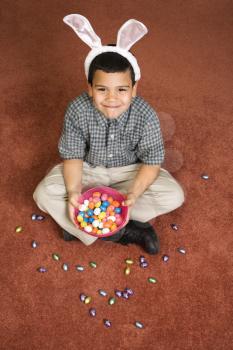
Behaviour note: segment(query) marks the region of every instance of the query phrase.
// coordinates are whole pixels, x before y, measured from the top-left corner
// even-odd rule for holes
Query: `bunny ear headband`
[[[96,56],[102,53],[107,52],[115,52],[125,57],[129,61],[133,68],[135,75],[135,81],[139,80],[141,76],[139,67],[136,59],[128,50],[139,40],[148,32],[146,26],[142,23],[134,19],[130,19],[123,24],[119,30],[117,36],[117,41],[116,46],[102,46],[101,39],[97,36],[92,27],[89,21],[84,16],[77,14],[71,14],[64,17],[63,21],[72,28],[75,32],[91,49],[86,58],[84,63],[85,73],[88,80],[89,67],[91,63]]]

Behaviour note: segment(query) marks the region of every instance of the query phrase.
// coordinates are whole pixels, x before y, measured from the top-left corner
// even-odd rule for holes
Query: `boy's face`
[[[88,90],[89,96],[93,98],[93,102],[96,108],[105,115],[106,118],[111,119],[115,119],[128,109],[131,104],[132,98],[136,96],[137,82],[135,84],[133,88],[132,83],[130,71],[123,72],[107,73],[101,70],[97,70],[94,75],[92,85],[88,84]]]

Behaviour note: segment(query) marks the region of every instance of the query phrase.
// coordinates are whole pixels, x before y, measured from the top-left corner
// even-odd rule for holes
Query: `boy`
[[[41,182],[34,193],[34,198],[41,210],[48,212],[63,229],[64,240],[79,238],[86,245],[91,244],[97,239],[77,229],[74,224],[74,208],[78,206],[78,199],[81,193],[88,188],[103,185],[112,187],[126,194],[125,205],[129,206],[129,220],[126,226],[114,235],[102,240],[109,240],[123,244],[133,243],[138,244],[149,254],[157,254],[159,250],[159,240],[153,227],[147,222],[155,217],[173,210],[181,205],[184,200],[183,190],[173,177],[166,170],[161,168],[164,158],[164,147],[158,117],[151,106],[136,94],[140,75],[139,67],[135,63],[130,52],[124,53],[115,46],[109,45],[95,54],[89,62],[85,61],[85,68],[88,81],[88,93],[85,92],[70,103],[66,112],[62,134],[59,141],[59,153],[64,162],[54,167]],[[79,15],[69,15],[78,17],[72,17],[72,22],[67,22],[81,36],[83,32],[83,22],[85,18]],[[95,52],[97,48],[93,48],[91,52]]]

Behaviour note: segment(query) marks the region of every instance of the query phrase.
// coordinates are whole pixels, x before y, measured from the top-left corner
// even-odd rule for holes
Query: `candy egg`
[[[101,201],[100,201],[96,203],[95,202],[95,207],[98,208],[101,206]]]
[[[140,265],[141,268],[147,268],[148,266],[148,262],[144,261],[145,262],[141,262]]]
[[[93,268],[96,268],[97,266],[96,262],[91,261],[90,263],[89,261],[89,266]]]
[[[100,221],[98,220],[94,220],[92,223],[93,228],[94,227],[98,227],[100,223]]]
[[[157,280],[155,278],[151,277],[149,277],[148,280],[148,282],[156,284],[154,283],[157,283]]]
[[[121,204],[117,201],[113,201],[112,204],[114,207],[119,207],[120,205]]]
[[[95,212],[91,209],[88,209],[87,212],[88,216],[92,216],[94,213]]]
[[[102,202],[102,206],[107,207],[110,205],[109,201],[105,200]]]
[[[141,322],[137,321],[136,320],[135,325],[136,327],[140,329],[144,328],[144,326]]]
[[[99,222],[98,228],[101,229],[103,229],[103,222]]]
[[[172,224],[170,225],[173,230],[177,231],[178,230],[178,226],[176,224]]]
[[[76,268],[76,270],[81,272],[84,271],[85,268],[81,265],[77,265]]]
[[[96,204],[97,202],[101,202],[100,199],[100,197],[94,197],[93,199],[93,203]]]
[[[107,208],[106,206],[102,205],[100,206],[101,212],[105,212]]]
[[[80,225],[83,229],[84,228],[87,226],[87,222],[85,221],[84,221],[80,223]]]
[[[114,222],[116,221],[116,217],[114,216],[108,216],[107,220],[110,220]]]
[[[82,302],[84,302],[87,296],[85,294],[81,293],[79,297]]]
[[[107,199],[110,204],[113,202],[113,197],[109,196]]]
[[[64,263],[62,266],[62,268],[64,271],[68,271],[69,269],[68,264]]]
[[[83,203],[87,208],[89,204],[89,200],[85,199]]]
[[[118,298],[122,297],[122,292],[119,290],[115,290],[115,294]]]
[[[101,221],[104,217],[105,219],[106,213],[105,212],[101,212],[98,216],[98,217]]]
[[[85,304],[89,304],[91,302],[92,298],[89,296],[87,296],[84,301]]]
[[[108,234],[110,231],[110,229],[108,228],[103,228],[102,231],[103,234]]]
[[[22,226],[18,226],[15,228],[15,232],[18,233],[22,232],[23,231],[23,227]]]
[[[115,221],[118,227],[119,226],[121,225],[123,221],[122,217],[120,217],[116,218],[116,221]]]
[[[39,267],[37,270],[38,272],[43,273],[47,272],[47,269],[44,267]]]
[[[83,216],[79,215],[77,217],[78,222],[82,222],[83,220]]]
[[[88,208],[90,208],[92,211],[95,207],[95,206],[94,202],[90,202],[92,203],[89,203]]]
[[[105,193],[101,195],[101,199],[102,201],[106,201],[108,197],[109,196]]]
[[[107,292],[101,289],[99,290],[98,291],[99,295],[103,296],[107,296]]]
[[[41,215],[36,215],[36,219],[37,221],[41,221],[45,219],[45,217]]]
[[[112,231],[115,231],[117,229],[117,225],[115,223],[111,226],[110,230]]]
[[[33,249],[37,248],[38,244],[37,242],[33,240],[31,244],[32,248],[35,248]]]
[[[134,262],[132,259],[128,258],[125,260],[126,264],[132,265]]]
[[[91,308],[90,310],[89,308],[89,315],[93,317],[97,316],[96,315],[96,309],[95,308]]]
[[[104,319],[103,321],[104,325],[108,328],[111,327],[111,321],[107,319]]]
[[[144,256],[140,256],[139,259],[140,263],[147,261],[146,260]]]
[[[82,204],[80,204],[78,208],[80,212],[81,211],[86,211],[87,207],[86,205]]]
[[[60,260],[60,256],[58,254],[54,253],[52,255],[53,260],[58,261]]]
[[[125,292],[127,292],[131,297],[134,293],[133,290],[130,288],[125,288]]]
[[[111,305],[115,304],[116,300],[114,297],[111,297],[110,299],[109,297],[108,304]]]
[[[209,179],[209,176],[206,174],[202,174],[201,177],[202,179],[207,180]]]
[[[88,233],[91,233],[92,231],[92,226],[90,225],[86,225],[88,226],[84,227],[84,231]]]
[[[92,194],[93,198],[95,197],[99,197],[100,198],[101,197],[101,193],[99,192],[95,192]]]
[[[97,215],[99,215],[101,213],[101,209],[99,208],[95,208],[94,210],[94,214]]]
[[[129,266],[127,266],[124,271],[125,275],[129,275],[131,271]]]
[[[167,255],[163,255],[162,258],[163,261],[166,262],[169,260],[169,256]]]
[[[186,254],[186,252],[185,248],[180,247],[176,249],[178,250],[177,251],[182,254]]]
[[[118,208],[115,208],[114,212],[115,210],[115,213],[119,214],[123,211],[122,210],[120,207],[116,207]]]

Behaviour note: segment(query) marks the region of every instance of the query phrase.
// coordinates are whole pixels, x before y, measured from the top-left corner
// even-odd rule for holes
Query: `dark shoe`
[[[101,238],[101,240],[108,241],[117,242],[121,239],[124,234],[125,230],[125,228],[123,228],[114,234],[114,235]]]
[[[63,239],[66,241],[70,241],[78,239],[77,238],[69,233],[63,229],[62,233],[63,231]]]
[[[134,220],[130,220],[126,226],[124,227],[125,231],[122,237],[118,242],[125,245],[132,243],[140,245],[148,254],[152,254],[153,255],[158,253],[159,251],[160,246],[158,237],[153,227],[148,223],[144,223]]]

